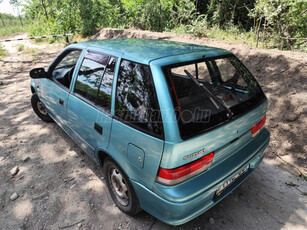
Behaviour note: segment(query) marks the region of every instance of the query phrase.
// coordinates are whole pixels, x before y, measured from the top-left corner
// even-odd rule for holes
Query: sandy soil
[[[47,67],[62,48],[57,45],[42,44],[42,48],[34,53],[12,51],[8,56],[0,59],[0,225],[0,229],[248,229],[304,229],[307,225],[307,183],[298,173],[294,166],[306,173],[306,159],[307,89],[307,53],[272,51],[251,48],[245,45],[229,43],[222,41],[168,33],[157,33],[128,30],[119,30],[105,29],[95,37],[98,38],[136,37],[162,39],[190,42],[225,48],[233,52],[242,59],[259,81],[269,99],[268,126],[272,135],[271,143],[263,162],[247,181],[221,202],[207,212],[185,225],[174,227],[164,224],[145,212],[133,217],[124,214],[116,208],[106,188],[102,171],[55,123],[44,123],[33,112],[30,103],[31,95],[28,72],[35,67]],[[20,171],[13,177],[10,172],[16,165]],[[15,191],[19,197],[12,201],[10,198]],[[286,164],[281,158],[294,165]]]

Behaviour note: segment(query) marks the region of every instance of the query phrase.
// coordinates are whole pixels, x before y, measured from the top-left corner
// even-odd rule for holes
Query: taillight
[[[266,121],[266,116],[264,116],[262,120],[251,128],[252,135],[253,137],[257,135],[261,129],[261,127],[262,129]]]
[[[213,151],[205,156],[197,160],[180,167],[173,169],[169,169],[159,168],[158,174],[156,180],[158,182],[162,184],[169,185],[174,185],[182,182],[204,171],[208,169],[213,160],[214,155]]]

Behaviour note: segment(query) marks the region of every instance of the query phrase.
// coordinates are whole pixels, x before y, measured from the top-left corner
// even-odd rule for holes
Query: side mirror
[[[34,79],[43,78],[47,78],[48,76],[48,75],[44,68],[34,68],[36,69],[32,69],[29,74],[30,74],[30,77]]]

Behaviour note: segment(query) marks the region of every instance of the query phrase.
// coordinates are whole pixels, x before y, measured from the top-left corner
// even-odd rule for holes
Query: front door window
[[[51,72],[53,79],[57,81],[59,83],[69,89],[72,78],[73,72],[77,63],[79,57],[82,51],[83,50],[71,50],[64,54],[64,55],[51,70]]]

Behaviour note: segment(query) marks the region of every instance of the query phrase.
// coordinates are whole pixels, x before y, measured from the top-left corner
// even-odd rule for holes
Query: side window
[[[82,51],[80,50],[74,50],[70,52],[58,63],[58,64],[55,69],[63,68],[72,66],[76,65],[77,62],[80,55]]]
[[[69,51],[58,63],[53,69],[52,72],[52,77],[57,81],[69,89],[71,81],[73,72],[76,64],[77,64],[78,59],[82,51],[83,50],[71,50],[73,51]]]
[[[101,107],[110,112],[111,108],[111,97],[113,80],[115,69],[117,59],[113,57],[112,56],[109,60],[109,61],[102,79],[97,99],[97,105],[101,106]]]
[[[160,117],[160,113],[158,104],[154,88],[153,81],[150,70],[149,66],[140,64],[125,60],[123,60],[120,66],[118,78],[117,83],[116,100],[115,115],[123,120],[132,124],[152,134],[159,135],[159,137],[162,133],[162,125]]]
[[[95,103],[99,87],[103,74],[108,63],[109,56],[92,52],[88,52],[85,57],[80,68],[75,85],[75,87],[74,92]]]

